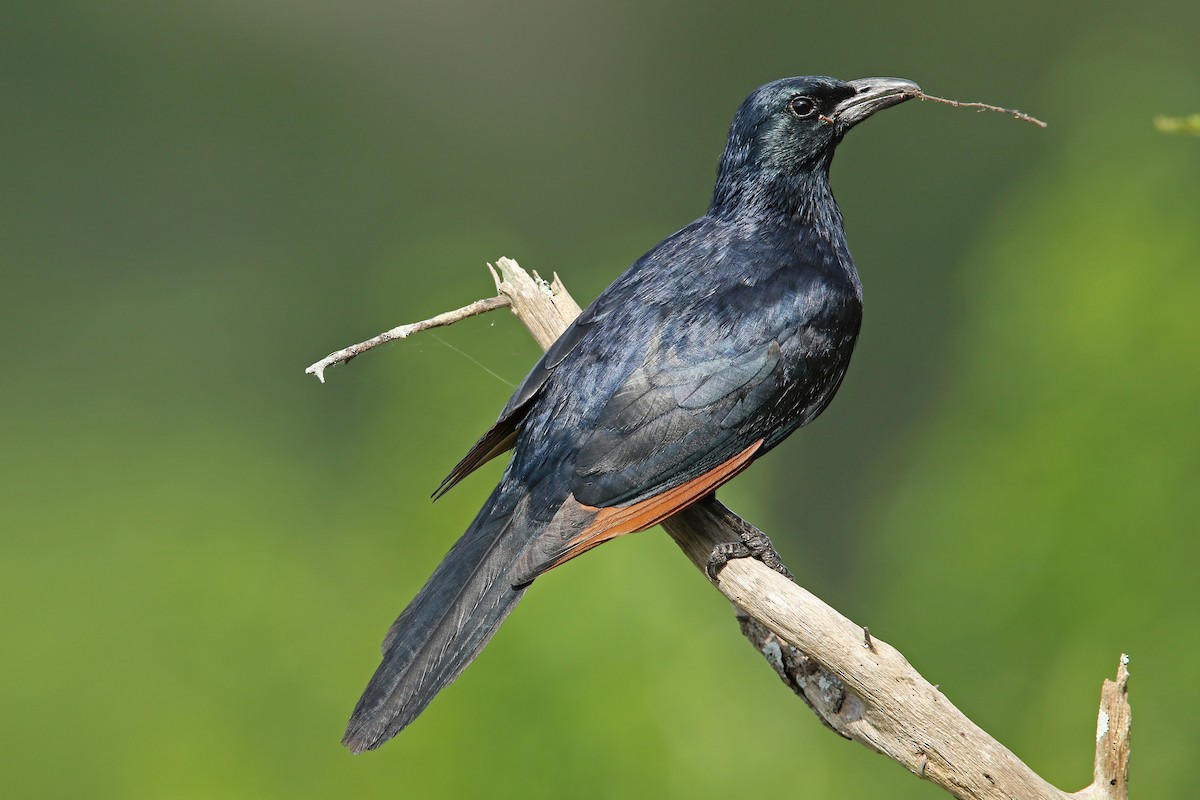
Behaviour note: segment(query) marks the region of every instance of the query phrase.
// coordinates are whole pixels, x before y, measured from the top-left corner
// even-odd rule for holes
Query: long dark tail
[[[517,532],[527,528],[523,503],[510,498],[498,487],[474,521],[391,628],[383,643],[383,659],[356,706],[342,741],[354,753],[378,747],[413,721],[440,690],[449,685],[480,652],[526,590],[511,586],[511,568],[527,544]]]

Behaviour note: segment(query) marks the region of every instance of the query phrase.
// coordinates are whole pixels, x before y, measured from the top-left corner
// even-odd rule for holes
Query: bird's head
[[[847,82],[828,77],[808,76],[781,79],[761,86],[749,95],[736,112],[718,170],[718,179],[712,211],[731,210],[745,201],[773,199],[769,195],[802,192],[813,177],[824,181],[836,146],[849,129],[878,111],[903,102],[921,92],[916,83],[898,78],[867,78]]]

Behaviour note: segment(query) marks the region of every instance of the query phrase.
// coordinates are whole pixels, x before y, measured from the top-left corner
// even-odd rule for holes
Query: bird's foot
[[[795,577],[784,564],[769,537],[761,531],[747,524],[739,529],[739,540],[720,544],[714,547],[710,554],[706,567],[706,572],[711,581],[716,581],[719,573],[730,560],[742,558],[753,558],[789,579]]]

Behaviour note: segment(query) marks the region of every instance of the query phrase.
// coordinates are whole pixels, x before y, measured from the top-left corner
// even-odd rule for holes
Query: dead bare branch
[[[901,653],[861,625],[856,624],[789,579],[754,558],[732,559],[716,574],[715,586],[735,605],[742,632],[790,688],[834,731],[896,761],[917,776],[931,781],[961,800],[1127,800],[1130,712],[1127,699],[1128,657],[1122,655],[1116,681],[1105,681],[1099,714],[1093,784],[1071,795],[1052,786],[955,707],[944,694],[915,671]],[[581,311],[556,276],[552,283],[527,273],[512,259],[499,259],[492,273],[500,295],[431,319],[399,328],[331,355],[306,370],[320,377],[325,366],[348,359],[381,343],[503,306],[509,305],[545,350]],[[760,532],[711,496],[667,519],[662,525],[704,575],[714,548]]]

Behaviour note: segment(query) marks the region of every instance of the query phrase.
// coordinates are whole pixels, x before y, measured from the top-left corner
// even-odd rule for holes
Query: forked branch
[[[794,692],[833,730],[895,760],[911,772],[938,785],[957,798],[976,800],[1127,800],[1130,716],[1127,698],[1128,658],[1122,655],[1116,681],[1104,682],[1098,724],[1093,784],[1073,795],[1053,787],[962,713],[939,690],[918,674],[897,650],[759,561],[746,558],[732,560],[718,572],[715,586],[734,604],[744,634]],[[384,342],[501,307],[511,307],[545,350],[581,311],[555,275],[553,283],[528,274],[510,259],[500,259],[492,272],[499,294],[450,313],[397,329],[332,354],[305,370],[321,379],[328,365],[345,361]],[[715,546],[742,539],[739,533],[756,530],[711,496],[666,520],[662,525],[703,574]]]

